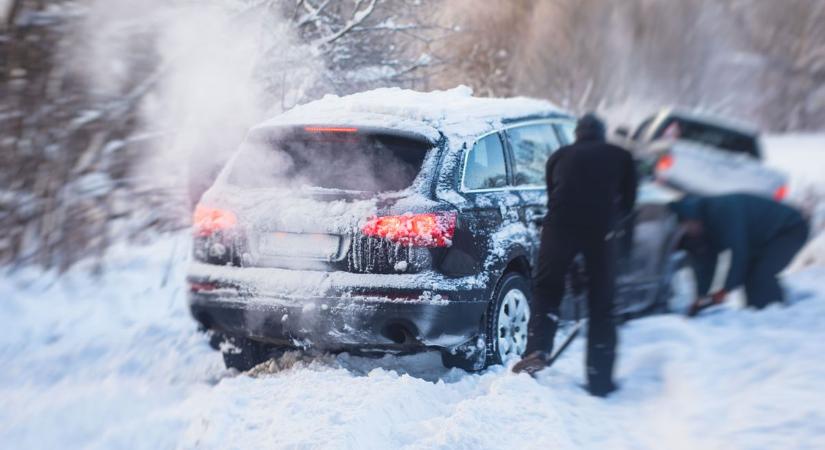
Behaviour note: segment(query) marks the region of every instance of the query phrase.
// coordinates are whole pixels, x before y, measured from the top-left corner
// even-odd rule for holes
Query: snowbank
[[[288,355],[252,376],[224,371],[218,354],[210,349],[186,312],[182,278],[189,249],[184,235],[141,248],[114,248],[107,260],[109,269],[100,280],[91,279],[80,266],[62,278],[32,271],[5,275],[0,281],[0,329],[0,354],[6,363],[0,377],[0,448],[379,448],[536,448],[817,448],[825,438],[825,394],[820,385],[825,376],[820,347],[825,337],[825,268],[791,275],[795,304],[756,312],[723,309],[693,322],[673,315],[634,321],[623,327],[618,377],[623,389],[605,402],[590,397],[582,391],[582,343],[579,339],[556,367],[536,380],[496,367],[477,375],[442,368],[437,354],[375,360],[344,355],[309,358]]]

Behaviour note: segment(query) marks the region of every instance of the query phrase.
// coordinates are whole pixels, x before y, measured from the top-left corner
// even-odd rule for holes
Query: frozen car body
[[[514,186],[509,135],[517,127],[546,127],[561,144],[570,142],[574,118],[546,102],[529,99],[475,99],[465,88],[427,94],[388,88],[341,98],[329,97],[293,110],[253,128],[249,135],[322,129],[351,130],[367,133],[394,133],[431,146],[411,186],[399,192],[369,193],[313,188],[248,189],[231,184],[233,166],[244,151],[235,155],[201,203],[233,211],[237,218],[236,237],[195,239],[196,259],[189,273],[192,314],[209,329],[273,344],[334,349],[362,348],[403,351],[432,347],[450,350],[478,339],[496,285],[505,273],[516,272],[529,279],[536,262],[540,220],[545,213],[547,198],[544,185]],[[653,195],[639,210],[636,228],[618,230],[628,244],[620,266],[618,314],[635,314],[652,308],[663,285],[675,225],[663,205],[665,197]],[[457,215],[454,237],[446,247],[422,247],[392,244],[362,236],[363,225],[371,216],[444,213]],[[466,189],[464,175],[470,151],[484,139],[499,139],[506,149],[509,185],[490,189]],[[265,257],[257,238],[280,233],[289,236],[304,254]],[[336,249],[325,257],[312,258],[310,236],[340,236]],[[212,257],[217,245],[225,251],[219,258]]]

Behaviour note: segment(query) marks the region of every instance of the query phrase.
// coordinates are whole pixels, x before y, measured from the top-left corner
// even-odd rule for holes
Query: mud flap
[[[482,370],[486,367],[487,357],[487,348],[484,335],[480,335],[452,349],[445,349],[441,350],[441,354],[442,364],[448,368],[458,368],[470,372],[476,372]]]

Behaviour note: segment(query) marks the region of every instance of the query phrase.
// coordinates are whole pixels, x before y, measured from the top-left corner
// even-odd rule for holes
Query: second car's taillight
[[[423,214],[410,214],[391,216],[381,216],[370,218],[362,228],[362,233],[367,236],[382,238],[405,245],[423,247],[446,247],[451,246],[456,224],[456,213],[425,213]]]
[[[774,200],[780,202],[786,198],[788,193],[788,189],[787,185],[783,185],[778,188],[775,191],[773,195]]]
[[[195,236],[206,237],[210,236],[216,232],[229,229],[235,227],[237,223],[237,219],[234,213],[225,210],[198,205],[193,215],[193,224]]]
[[[672,168],[675,163],[674,157],[670,154],[663,154],[658,160],[655,166],[655,173],[661,173],[667,171]]]

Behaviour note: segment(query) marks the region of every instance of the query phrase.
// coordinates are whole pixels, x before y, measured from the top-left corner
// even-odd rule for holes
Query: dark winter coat
[[[637,178],[634,160],[629,152],[617,146],[607,143],[599,135],[590,137],[585,136],[572,145],[562,147],[551,156],[546,165],[546,177],[548,197],[548,213],[545,220],[549,224],[580,228],[596,232],[605,232],[613,227],[617,221],[632,211],[635,205],[637,185]]]
[[[738,288],[743,284],[747,275],[749,261],[778,236],[805,223],[805,219],[799,211],[784,204],[762,197],[749,194],[729,194],[720,196],[706,197],[688,196],[681,200],[670,205],[672,210],[678,215],[680,220],[696,219],[702,222],[704,229],[704,237],[705,251],[692,252],[697,276],[699,295],[707,295],[715,272],[719,253],[731,249],[731,259],[729,271],[723,288],[728,291]]]

